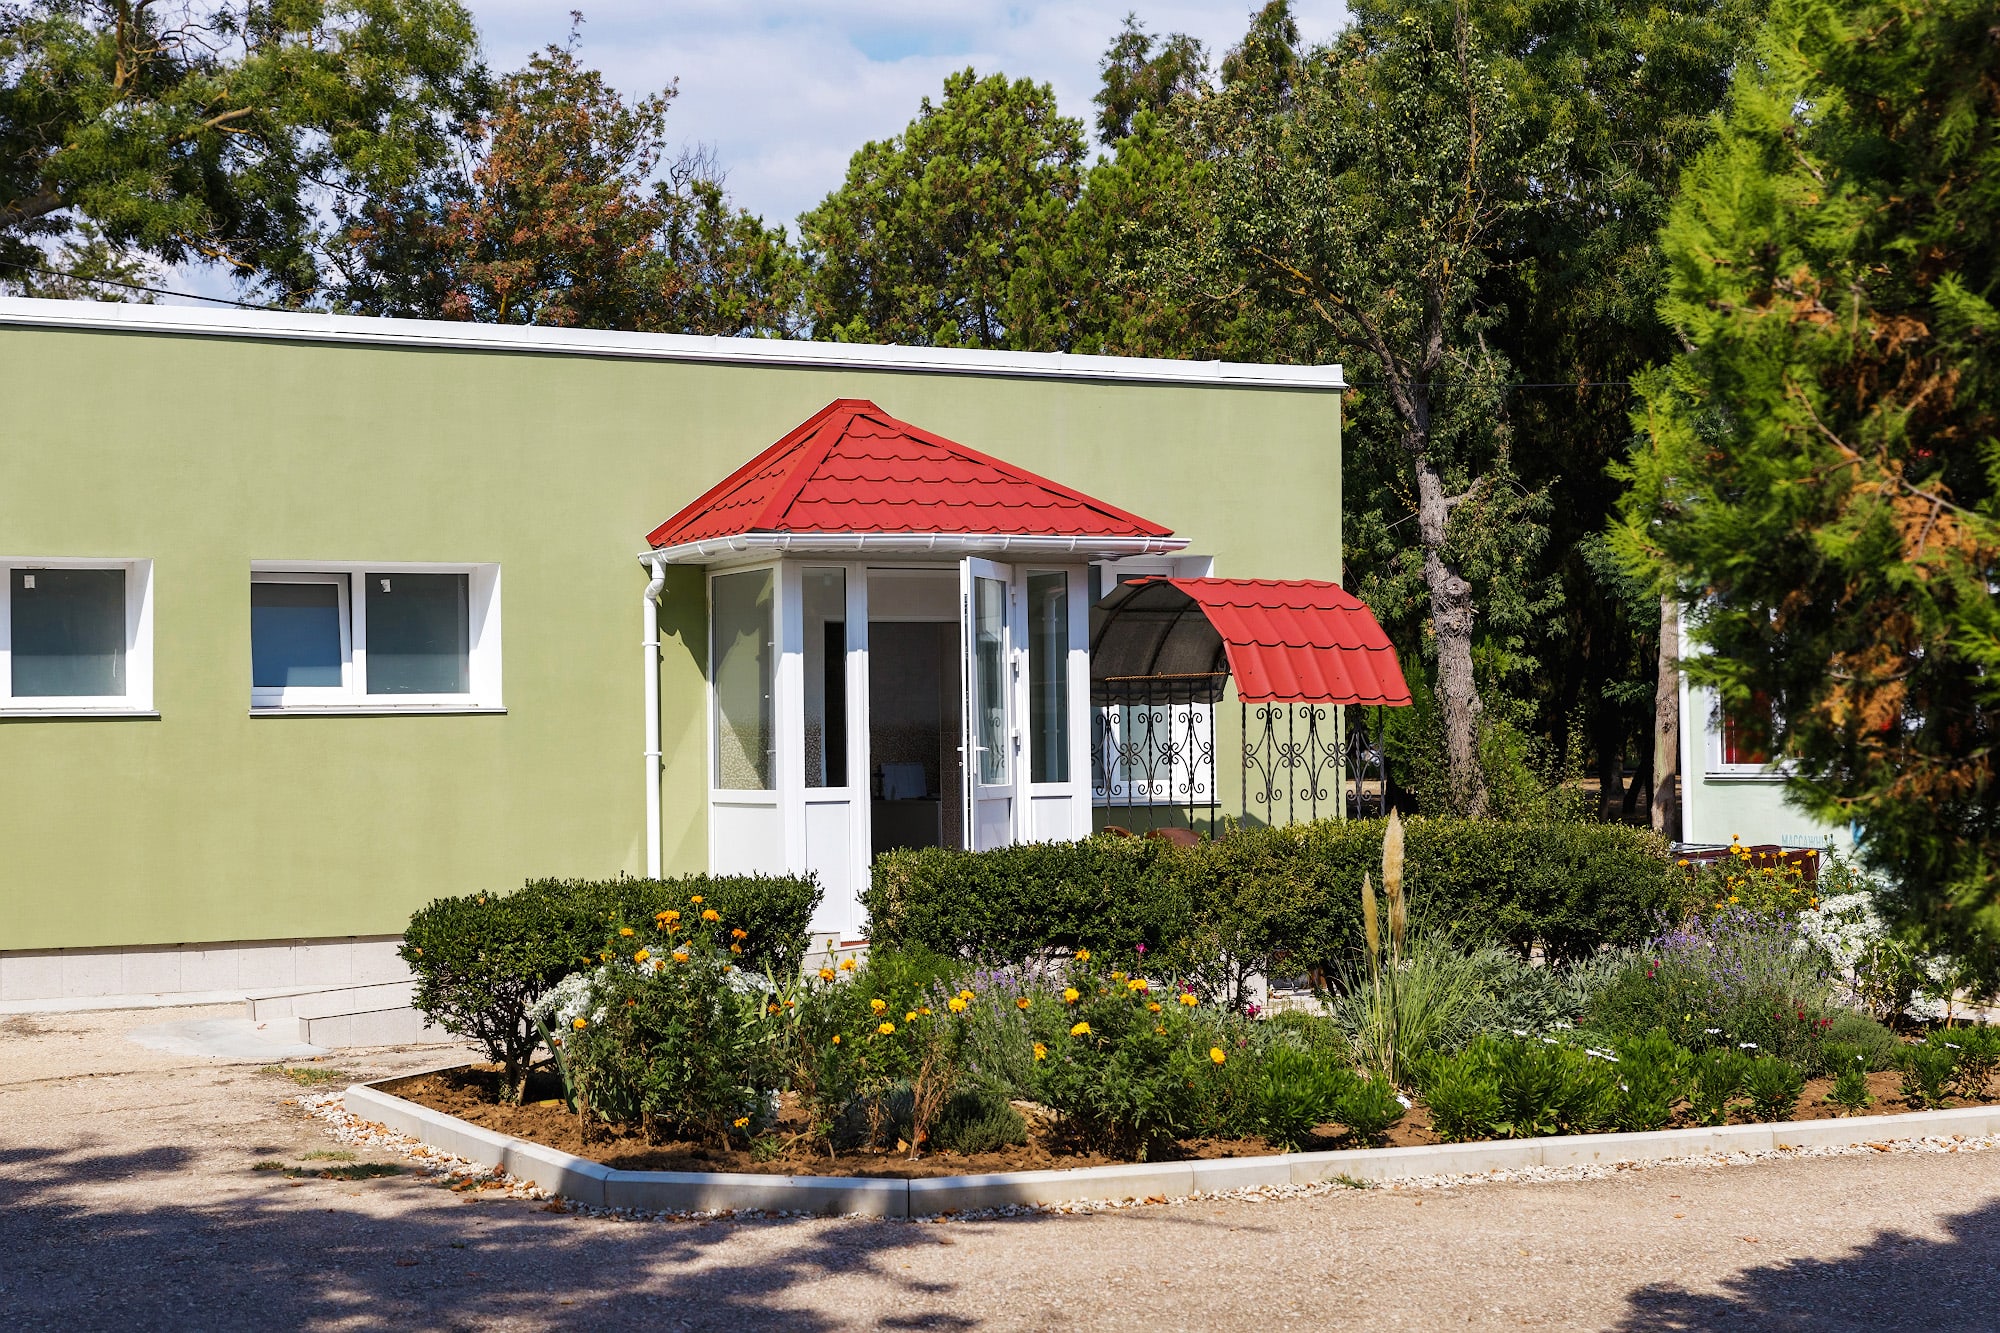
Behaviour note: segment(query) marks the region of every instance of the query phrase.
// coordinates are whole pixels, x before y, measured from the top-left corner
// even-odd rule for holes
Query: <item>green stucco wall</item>
[[[833,397],[870,397],[894,414],[1170,525],[1228,576],[1339,577],[1339,399],[1325,392],[722,365],[566,355],[406,349],[229,337],[0,327],[6,475],[0,487],[0,555],[154,560],[154,691],[159,720],[0,720],[0,950],[388,934],[428,898],[550,874],[596,876],[643,868],[641,567],[635,558],[649,530]],[[502,568],[504,716],[249,717],[248,568],[264,560],[499,562]],[[705,866],[701,573],[688,569],[670,581],[664,611],[665,860],[673,872]]]

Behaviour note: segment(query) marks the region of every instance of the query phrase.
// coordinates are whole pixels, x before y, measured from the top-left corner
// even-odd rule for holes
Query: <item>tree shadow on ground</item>
[[[2000,1202],[1942,1219],[1948,1239],[1937,1241],[1888,1230],[1836,1260],[1794,1259],[1743,1270],[1722,1281],[1720,1292],[1700,1293],[1658,1282],[1631,1292],[1621,1330],[1706,1330],[1720,1328],[1803,1330],[1960,1330],[2000,1327]]]
[[[534,1202],[457,1194],[418,1174],[363,1183],[311,1180],[296,1185],[279,1172],[252,1172],[244,1159],[244,1189],[214,1171],[189,1175],[190,1154],[176,1147],[138,1153],[9,1152],[0,1193],[0,1327],[11,1329],[359,1327],[459,1328],[658,1325],[669,1329],[776,1325],[803,1332],[852,1324],[856,1316],[834,1307],[821,1284],[853,1276],[893,1291],[892,1314],[872,1317],[895,1328],[955,1329],[977,1321],[954,1311],[955,1288],[900,1271],[913,1250],[937,1245],[940,1231],[927,1224],[843,1219],[622,1222],[557,1214]]]

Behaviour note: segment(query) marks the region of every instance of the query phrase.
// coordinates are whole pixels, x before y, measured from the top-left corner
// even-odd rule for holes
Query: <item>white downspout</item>
[[[644,688],[645,708],[646,876],[657,880],[662,874],[662,829],[661,825],[662,765],[659,668],[660,654],[658,606],[665,579],[665,563],[656,557],[651,559],[652,577],[646,587],[642,603],[644,622]]]

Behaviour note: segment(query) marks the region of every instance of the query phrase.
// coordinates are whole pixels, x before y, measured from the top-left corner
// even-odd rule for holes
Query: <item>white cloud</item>
[[[1147,5],[1137,0],[957,0],[949,5],[910,0],[671,0],[666,4],[629,0],[579,0],[586,14],[579,54],[628,95],[647,94],[678,78],[680,93],[668,120],[674,135],[715,147],[736,200],[768,221],[788,223],[841,183],[849,156],[866,141],[894,135],[913,117],[923,96],[939,97],[945,74],[966,66],[1052,84],[1064,113],[1090,123],[1101,55],[1130,9],[1156,34],[1183,30],[1205,41],[1214,60],[1241,37],[1253,7],[1247,0],[1202,4],[1183,0]],[[516,68],[536,49],[566,37],[571,5],[535,0],[466,0],[480,28],[487,57],[496,72]],[[1340,0],[1301,0],[1293,7],[1308,42],[1330,36],[1344,17]]]

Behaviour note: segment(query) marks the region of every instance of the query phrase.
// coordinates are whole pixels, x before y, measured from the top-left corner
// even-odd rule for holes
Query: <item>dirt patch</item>
[[[906,1149],[853,1149],[829,1157],[823,1147],[804,1141],[802,1120],[787,1094],[778,1123],[761,1150],[679,1141],[649,1142],[639,1130],[594,1124],[586,1140],[580,1118],[563,1103],[554,1078],[539,1074],[532,1078],[523,1105],[501,1104],[497,1067],[473,1065],[382,1083],[382,1090],[489,1129],[574,1154],[615,1169],[905,1178],[1061,1169],[1117,1164],[1122,1159],[1069,1151],[1053,1135],[1046,1116],[1028,1115],[1029,1143],[972,1155],[937,1150],[912,1161]],[[1153,1160],[1206,1160],[1265,1155],[1283,1151],[1263,1139],[1184,1140]],[[1385,1147],[1427,1146],[1441,1143],[1425,1107],[1416,1104],[1384,1138]],[[1899,1114],[1914,1110],[1902,1096],[1900,1075],[1890,1070],[1868,1076],[1874,1102],[1866,1114]],[[1840,1113],[1825,1101],[1832,1080],[1809,1079],[1790,1120],[1807,1121],[1834,1118]],[[1304,1150],[1361,1147],[1340,1125],[1321,1125]],[[1668,1127],[1693,1128],[1697,1123],[1683,1111]],[[1988,1104],[1991,1099],[1975,1102],[1955,1097],[1954,1106]],[[1734,1123],[1749,1123],[1751,1118],[1739,1115]]]

